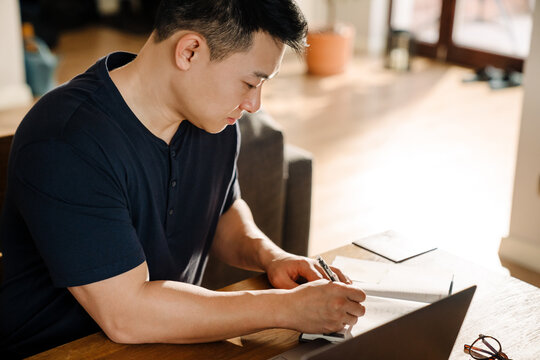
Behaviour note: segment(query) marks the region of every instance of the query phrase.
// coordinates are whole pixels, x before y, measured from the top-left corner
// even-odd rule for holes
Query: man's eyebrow
[[[251,74],[253,75],[264,80],[268,80],[274,77],[279,71],[279,70],[274,73],[270,75],[267,74],[263,72],[257,71],[255,71]]]
[[[270,75],[268,75],[265,73],[257,71],[255,71],[252,73],[254,76],[267,80],[265,79],[269,79]]]

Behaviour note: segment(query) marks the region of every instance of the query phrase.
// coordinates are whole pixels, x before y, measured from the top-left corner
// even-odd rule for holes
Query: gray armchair
[[[280,247],[289,252],[300,255],[307,255],[310,223],[312,174],[312,159],[309,153],[301,149],[284,143],[283,134],[268,113],[260,111],[255,114],[248,114],[239,120],[242,142],[238,162],[238,174],[242,197],[250,207],[256,223],[261,230]],[[212,289],[217,289],[251,276],[256,273],[233,268],[210,256],[203,280],[203,286]]]

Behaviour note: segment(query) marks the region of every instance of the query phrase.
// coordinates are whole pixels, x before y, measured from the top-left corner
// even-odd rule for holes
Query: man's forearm
[[[213,253],[230,265],[246,269],[260,271],[266,271],[268,264],[276,258],[287,254],[271,241],[255,224],[250,210],[246,203],[242,200],[237,200],[226,213],[222,215],[217,228],[212,249]]]
[[[124,318],[122,328],[127,330],[115,332],[119,338],[114,340],[124,343],[151,343],[155,342],[172,343],[195,343],[215,341],[238,336],[274,327],[287,327],[279,307],[285,299],[277,297],[285,291],[281,290],[230,292],[215,292],[182,283],[155,281],[146,284],[139,300],[140,309],[136,310],[137,318]]]
[[[238,292],[215,292],[191,284],[169,281],[144,281],[147,273],[147,265],[143,264],[117,277],[100,282],[70,289],[73,294],[105,332],[113,341],[123,343],[190,343],[215,341],[274,327],[289,327],[289,318],[283,310],[283,302],[292,295],[283,290],[246,291]]]

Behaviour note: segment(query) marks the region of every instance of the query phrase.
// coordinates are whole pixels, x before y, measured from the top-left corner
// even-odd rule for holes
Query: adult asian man
[[[356,322],[363,312],[364,293],[350,285],[345,275],[335,268],[341,282],[329,283],[322,268],[313,260],[286,253],[273,244],[255,225],[248,207],[240,198],[236,175],[236,159],[240,143],[236,121],[244,111],[255,112],[260,108],[262,84],[277,74],[286,45],[301,51],[307,24],[291,0],[163,0],[158,11],[155,29],[138,55],[113,52],[84,73],[43,97],[25,117],[15,136],[10,157],[7,194],[1,230],[6,272],[1,295],[1,349],[13,357],[29,355],[102,329],[112,341],[127,343],[189,343],[219,340],[275,326],[310,332],[330,332]],[[265,272],[276,289],[265,291],[218,293],[199,287],[207,255],[211,251],[231,265]],[[309,282],[298,287],[299,277]]]

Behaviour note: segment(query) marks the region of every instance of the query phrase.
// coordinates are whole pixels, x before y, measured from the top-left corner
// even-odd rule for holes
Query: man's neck
[[[145,49],[143,47],[139,56],[131,62],[124,66],[111,71],[110,75],[112,80],[129,107],[142,124],[154,135],[169,144],[180,124],[184,119],[174,108],[170,99],[170,93],[167,89],[167,81],[163,76],[165,72],[158,69],[152,64],[152,57],[146,58],[142,55]]]

